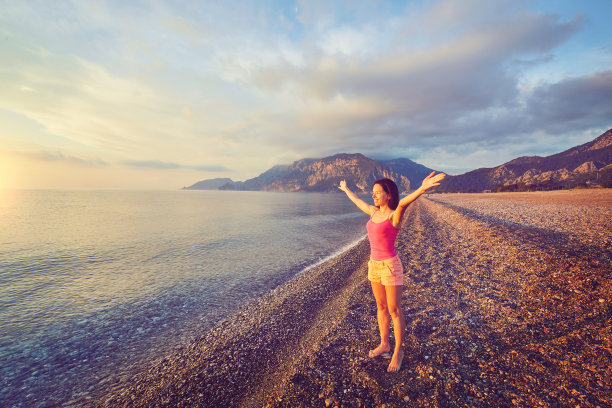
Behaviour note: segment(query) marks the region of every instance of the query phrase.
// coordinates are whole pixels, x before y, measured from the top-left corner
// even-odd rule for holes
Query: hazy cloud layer
[[[406,157],[452,173],[498,164],[523,154],[551,154],[593,138],[612,126],[612,64],[610,38],[590,43],[580,42],[584,32],[594,33],[599,12],[593,5],[583,13],[537,9],[538,3],[527,1],[360,2],[298,1],[278,4],[244,1],[228,4],[212,2],[160,2],[140,4],[129,2],[33,2],[4,1],[0,22],[0,109],[30,120],[47,133],[74,142],[69,154],[44,137],[34,146],[35,133],[28,134],[31,155],[46,161],[40,151],[53,151],[57,160],[96,155],[104,165],[156,171],[179,169],[243,179],[255,176],[273,165],[307,157],[317,157],[340,152],[360,152],[376,158]],[[0,137],[11,143],[23,142],[26,136],[7,122]]]
[[[205,172],[227,172],[232,170],[225,167],[213,165],[209,166],[195,166],[183,165],[176,163],[157,161],[159,160],[152,160],[148,161],[133,161],[123,163],[127,166],[160,170],[188,169],[193,170]]]
[[[108,163],[100,159],[88,159],[67,155],[61,152],[39,151],[29,151],[25,152],[21,151],[16,151],[0,150],[1,154],[13,156],[19,156],[31,160],[46,162],[51,162],[66,163],[77,166],[99,168],[108,166]]]

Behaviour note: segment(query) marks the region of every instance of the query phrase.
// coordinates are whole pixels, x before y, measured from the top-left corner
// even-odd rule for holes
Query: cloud
[[[226,166],[218,165],[197,165],[195,166],[185,166],[185,168],[199,171],[210,172],[228,172],[232,170],[225,167]]]
[[[50,133],[60,135],[88,146],[119,151],[133,149],[145,140],[140,137],[143,131],[150,127],[150,122],[143,119],[151,113],[150,109],[160,105],[158,97],[155,92],[142,83],[113,76],[104,68],[76,57],[54,55],[42,57],[26,53],[19,57],[11,56],[11,71],[5,67],[3,71],[10,73],[11,77],[1,81],[0,86],[4,92],[0,100],[0,108],[12,111],[27,117],[43,125]],[[143,122],[135,126],[141,131],[135,131],[134,120],[140,116]],[[35,60],[37,64],[30,64],[28,60]]]
[[[6,51],[6,64],[0,67],[0,109],[16,113],[40,125],[47,133],[71,140],[90,150],[94,149],[105,155],[137,158],[156,155],[161,151],[169,159],[181,157],[192,161],[224,157],[222,150],[227,142],[222,134],[228,128],[227,117],[239,117],[226,97],[214,95],[223,90],[213,91],[214,82],[209,83],[210,94],[203,98],[196,91],[194,95],[189,95],[190,90],[181,95],[182,91],[202,82],[201,78],[185,75],[185,86],[177,82],[177,87],[166,90],[151,82],[149,78],[119,74],[100,65],[72,55],[55,54],[48,51],[44,53],[22,41],[16,40],[11,46],[13,50]]]
[[[174,163],[169,163],[153,160],[155,161],[130,161],[123,163],[128,166],[160,170],[177,169],[182,167],[178,164]]]
[[[221,165],[183,165],[175,163],[169,162],[165,162],[157,160],[150,160],[146,161],[127,161],[122,164],[132,167],[151,169],[160,170],[165,170],[184,169],[200,171],[207,172],[227,172],[231,170]]]
[[[10,151],[2,150],[2,153],[12,156],[22,157],[27,159],[44,162],[66,163],[86,167],[92,167],[97,168],[110,166],[107,162],[98,158],[94,159],[84,159],[79,157],[68,155],[58,151],[54,152],[48,151]]]
[[[554,48],[565,41],[582,26],[580,16],[564,22],[553,16],[515,10],[512,14],[499,15],[493,7],[484,7],[478,18],[463,27],[447,23],[466,11],[443,2],[427,15],[424,23],[450,32],[437,34],[440,40],[423,48],[395,48],[376,55],[312,54],[306,66],[296,66],[288,63],[259,68],[252,76],[254,85],[274,95],[293,94],[298,102],[272,115],[260,115],[269,123],[278,123],[273,141],[313,152],[317,150],[331,153],[343,144],[347,147],[377,154],[414,143],[422,144],[424,150],[439,143],[482,140],[486,139],[494,143],[503,143],[504,137],[491,138],[491,131],[494,127],[496,135],[517,131],[516,127],[505,128],[501,126],[518,120],[528,112],[521,105],[522,94],[520,88],[521,72],[517,64],[547,59]],[[441,6],[447,6],[445,13],[440,10]]]
[[[572,130],[577,131],[589,126],[609,126],[612,119],[612,70],[575,78],[567,78],[559,82],[551,84],[544,84],[533,91],[528,100],[526,110],[532,118],[534,128],[542,129],[551,133]]]

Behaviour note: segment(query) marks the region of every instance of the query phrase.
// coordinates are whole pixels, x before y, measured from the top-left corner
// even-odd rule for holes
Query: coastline
[[[495,217],[474,216],[474,211],[422,198],[409,207],[396,247],[406,270],[403,305],[407,323],[406,354],[400,373],[387,373],[388,358],[369,359],[366,352],[378,343],[375,303],[366,277],[369,248],[366,239],[334,258],[308,269],[215,327],[185,348],[180,349],[143,373],[109,389],[108,394],[95,401],[75,403],[99,406],[170,406],[315,407],[344,406],[348,407],[443,406],[477,407],[566,406],[602,407],[612,404],[611,379],[607,370],[612,361],[611,343],[612,287],[609,277],[610,241],[592,241],[592,231],[564,232],[564,220],[580,217],[580,208],[562,218],[542,220],[538,208],[521,208],[521,216],[529,222],[499,222]],[[609,200],[602,200],[605,209],[597,213],[605,219],[609,211]],[[598,236],[606,236],[604,223]],[[506,203],[496,199],[495,207]]]
[[[271,391],[295,374],[296,365],[291,364],[315,352],[320,347],[321,341],[346,317],[348,300],[358,288],[366,284],[369,246],[366,239],[361,239],[347,250],[332,258],[310,267],[262,297],[250,302],[230,318],[222,321],[187,347],[180,348],[146,372],[113,387],[107,395],[95,402],[94,406],[144,406],[170,404],[180,406],[262,406],[269,397]]]

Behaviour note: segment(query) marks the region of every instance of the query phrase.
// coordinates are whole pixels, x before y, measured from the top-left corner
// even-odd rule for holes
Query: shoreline
[[[289,371],[282,374],[276,370],[275,365],[303,356],[317,348],[319,340],[328,333],[341,314],[341,310],[334,307],[339,303],[346,303],[346,296],[334,298],[338,291],[350,292],[366,281],[369,246],[366,239],[361,238],[347,250],[317,264],[306,268],[291,279],[261,297],[249,302],[229,318],[225,318],[186,347],[179,348],[146,372],[141,373],[130,380],[130,384],[116,384],[108,393],[115,396],[99,398],[93,406],[146,406],[156,401],[155,405],[172,402],[160,399],[159,390],[176,387],[182,406],[260,406],[269,394],[265,387],[254,387],[255,382],[273,384],[277,382],[279,374],[286,378]],[[206,379],[206,386],[175,382],[177,375],[186,378]],[[233,386],[228,389],[227,378]],[[295,325],[296,319],[303,324]],[[80,404],[84,401],[72,401]]]
[[[74,401],[81,405],[108,406],[331,407],[396,407],[400,406],[519,407],[525,406],[600,407],[612,405],[611,380],[607,371],[612,361],[612,283],[608,274],[612,259],[609,243],[591,239],[593,231],[566,232],[564,220],[581,218],[581,208],[567,207],[564,218],[541,219],[542,208],[521,208],[521,218],[512,223],[479,214],[508,212],[508,202],[500,200],[483,204],[468,202],[465,211],[431,200],[418,200],[408,208],[396,247],[406,271],[402,301],[407,325],[404,362],[399,373],[387,373],[388,358],[368,359],[367,352],[379,342],[375,304],[367,278],[368,240],[337,256],[304,272],[260,298],[183,349],[179,349],[146,371],[115,387],[97,401]],[[598,213],[589,217],[587,224],[600,228],[599,236],[609,234],[595,216],[607,217],[611,201],[605,199]]]

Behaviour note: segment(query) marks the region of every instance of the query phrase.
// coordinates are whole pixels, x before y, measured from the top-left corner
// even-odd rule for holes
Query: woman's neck
[[[390,210],[392,211],[389,206],[385,204],[386,205],[382,205],[379,207],[379,211],[384,214],[389,212]]]

